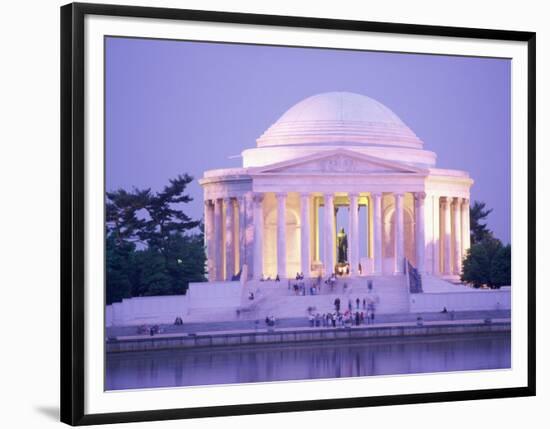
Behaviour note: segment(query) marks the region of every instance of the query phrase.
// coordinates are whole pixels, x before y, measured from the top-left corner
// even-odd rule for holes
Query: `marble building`
[[[406,259],[421,273],[450,278],[460,275],[463,256],[470,245],[469,194],[473,181],[466,171],[436,168],[436,154],[424,148],[424,143],[388,107],[364,95],[342,92],[331,92],[312,96],[291,107],[256,140],[256,147],[242,151],[242,167],[206,171],[200,181],[204,191],[206,244],[209,281],[230,280],[242,271],[250,279],[291,277],[303,272],[306,277],[329,274],[343,269],[352,276],[403,274]],[[347,256],[345,261],[337,261],[337,223],[343,212],[346,218]]]

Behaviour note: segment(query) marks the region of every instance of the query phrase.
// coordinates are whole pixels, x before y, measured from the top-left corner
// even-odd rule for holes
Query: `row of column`
[[[256,279],[263,275],[263,237],[264,231],[263,194],[248,194],[242,197],[210,200],[205,201],[205,237],[207,252],[209,279],[214,280],[229,280],[235,273],[235,266],[241,267],[246,263]],[[469,203],[468,199],[440,197],[442,220],[442,250],[441,254],[443,274],[460,274],[463,254],[469,246]],[[359,260],[359,193],[349,193],[350,203],[348,241],[348,260],[350,264],[350,274],[358,274]],[[287,272],[286,227],[286,211],[287,193],[277,193],[277,272],[280,277],[286,277]],[[415,243],[416,265],[419,272],[425,272],[425,214],[424,204],[426,193],[417,191],[414,195],[415,207]],[[404,193],[394,193],[395,203],[395,273],[404,273],[405,266]],[[382,245],[382,193],[371,193],[373,228],[373,274],[382,273]],[[311,259],[310,244],[310,214],[311,194],[300,194],[301,238],[301,271],[309,276]],[[325,215],[323,252],[325,269],[328,275],[335,267],[335,216]],[[325,214],[334,213],[334,194],[324,194]],[[235,230],[235,211],[239,210],[239,220],[238,231]],[[239,241],[239,253],[235,254],[235,240]],[[225,222],[223,226],[223,207],[225,207]],[[452,217],[450,209],[455,210]],[[455,225],[450,225],[453,218]]]
[[[253,202],[252,195],[248,195],[236,198],[230,197],[221,199],[205,200],[204,228],[208,275],[210,281],[217,280],[230,280],[236,273],[236,267],[242,268],[245,263],[248,267],[252,267],[254,249],[252,249],[254,235],[258,234],[254,229],[255,222],[253,218]],[[262,220],[262,216],[256,215],[256,219]],[[238,213],[238,226],[236,222],[237,213]],[[238,246],[238,253],[234,251]],[[225,208],[225,221],[223,214]]]
[[[442,274],[449,275],[460,275],[462,267],[462,261],[465,256],[467,250],[470,246],[470,231],[469,200],[465,198],[449,197],[441,197],[439,200],[441,212],[442,220],[440,231],[440,237],[443,251],[441,252],[442,262],[441,264]]]
[[[405,239],[404,216],[404,193],[394,193],[395,203],[395,264],[394,271],[397,273],[404,273],[405,267]],[[416,265],[419,272],[424,272],[425,258],[425,214],[424,203],[426,195],[424,192],[414,193],[415,209],[415,243]],[[382,193],[371,193],[373,214],[374,270],[375,274],[382,272],[382,197]],[[352,229],[355,227],[352,223]]]

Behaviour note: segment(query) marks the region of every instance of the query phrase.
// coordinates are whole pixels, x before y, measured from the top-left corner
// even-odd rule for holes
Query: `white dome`
[[[292,107],[257,140],[258,147],[289,145],[304,145],[333,143],[359,145],[384,145],[414,148],[422,148],[422,141],[387,107],[375,100],[363,95],[347,92],[329,92],[312,96],[303,100]]]

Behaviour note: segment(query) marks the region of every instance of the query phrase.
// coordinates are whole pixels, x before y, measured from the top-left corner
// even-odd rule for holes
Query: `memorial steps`
[[[369,298],[375,302],[375,314],[384,314],[407,313],[409,308],[406,280],[405,276],[388,275],[382,276],[346,278],[339,279],[333,290],[323,282],[320,292],[314,295],[310,294],[309,286],[313,281],[306,281],[306,295],[296,294],[293,288],[294,280],[277,282],[273,281],[249,281],[246,287],[247,293],[242,295],[248,296],[248,292],[254,293],[254,300],[243,299],[242,307],[219,311],[210,310],[192,310],[188,316],[193,320],[242,320],[265,319],[268,315],[277,318],[307,317],[309,308],[314,313],[326,313],[335,311],[334,302],[339,297],[341,312],[347,310],[351,299],[353,311],[357,310],[356,299],[360,298],[359,311],[363,311],[363,299]],[[373,281],[373,290],[368,290],[368,281]]]

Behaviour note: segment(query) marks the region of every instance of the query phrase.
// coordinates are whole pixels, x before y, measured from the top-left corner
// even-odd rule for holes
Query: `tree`
[[[136,257],[136,275],[132,288],[132,296],[144,296],[167,295],[171,294],[171,286],[170,278],[166,271],[166,261],[164,255],[154,249],[148,249],[137,252]]]
[[[186,186],[194,179],[185,173],[172,180],[161,192],[152,193],[150,189],[141,190],[134,188],[130,192],[122,189],[107,193],[106,214],[107,305],[128,297],[140,296],[182,294],[186,292],[189,282],[205,281],[205,254],[203,241],[204,233],[199,221],[192,220],[182,210],[184,204],[193,200],[185,192]],[[196,227],[198,231],[193,232]]]
[[[171,283],[171,292],[174,294],[181,294],[186,292],[190,282],[200,282],[205,281],[205,266],[206,258],[204,250],[204,241],[202,232],[197,234],[189,235],[174,234],[169,237],[165,246],[166,272],[170,279]]]
[[[486,209],[486,203],[482,202],[474,201],[473,205],[470,209],[470,224],[471,244],[473,245],[480,242],[485,239],[492,236],[492,231],[488,229],[487,224],[483,222],[494,209]]]
[[[511,285],[511,246],[507,245],[502,247],[497,251],[492,260],[491,264],[490,275],[490,279],[492,286],[497,287]]]
[[[113,235],[117,245],[122,246],[124,242],[137,240],[139,231],[145,227],[146,223],[144,219],[138,218],[138,213],[146,206],[150,199],[150,190],[139,190],[134,188],[131,192],[122,189],[112,192],[107,193],[106,211],[107,233]]]
[[[474,287],[478,288],[488,283],[490,275],[489,269],[490,261],[485,248],[482,244],[478,243],[471,246],[463,263],[463,268],[461,276],[461,280],[464,282],[470,283],[474,285]]]
[[[133,269],[133,253],[136,247],[132,244],[126,243],[117,246],[115,237],[112,235],[107,237],[106,244],[106,303],[109,304],[122,301],[122,299],[132,297],[132,292],[131,288],[132,282],[131,277]]]
[[[185,188],[193,179],[190,175],[184,174],[170,180],[170,184],[161,191],[154,195],[150,195],[147,203],[144,207],[148,214],[149,219],[145,223],[139,234],[141,239],[147,242],[148,246],[154,248],[158,249],[163,253],[166,249],[166,244],[171,235],[179,233],[182,234],[198,226],[200,222],[193,220],[189,217],[179,208],[179,204],[191,202],[192,198],[185,193]]]
[[[495,286],[492,278],[493,274],[493,263],[503,248],[502,243],[498,239],[491,237],[487,237],[480,242],[473,245],[469,250],[464,260],[461,280],[465,282],[471,283],[476,287],[487,285],[491,287]],[[494,268],[496,271],[499,268]]]

